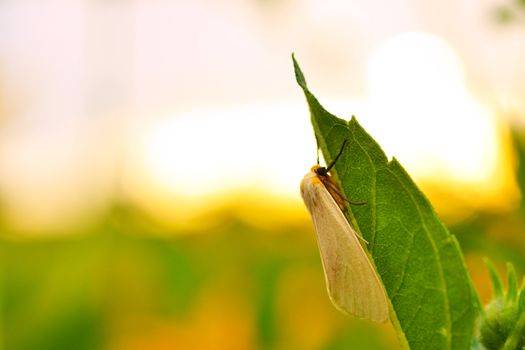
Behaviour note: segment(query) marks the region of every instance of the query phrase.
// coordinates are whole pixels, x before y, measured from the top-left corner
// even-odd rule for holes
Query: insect
[[[367,203],[351,202],[342,195],[337,185],[331,178],[329,173],[343,152],[346,144],[345,140],[338,154],[326,168],[316,165],[305,175],[301,183],[301,195],[312,218],[317,235],[317,239],[326,281],[329,296],[335,307],[347,314],[360,318],[368,319],[375,322],[385,322],[388,317],[389,308],[384,289],[372,264],[359,241],[360,237],[345,218],[340,206],[345,201],[353,205],[362,205]]]

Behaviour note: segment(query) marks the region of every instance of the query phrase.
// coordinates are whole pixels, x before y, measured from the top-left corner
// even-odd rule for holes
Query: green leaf
[[[523,139],[522,131],[512,130],[511,134],[514,147],[515,153],[517,160],[516,177],[517,183],[520,188],[521,193],[524,194],[525,192],[525,143]],[[525,214],[525,196],[521,195],[520,209],[522,214]]]
[[[326,161],[333,160],[344,140],[348,140],[345,150],[332,172],[344,195],[352,201],[367,202],[367,205],[350,207],[347,216],[369,243],[368,248],[384,285],[393,308],[390,318],[396,327],[402,343],[407,342],[410,349],[466,349],[470,347],[477,310],[477,300],[457,242],[440,221],[424,194],[420,191],[397,160],[389,161],[375,140],[362,128],[354,117],[348,122],[338,118],[326,111],[310,91],[298,64],[292,55],[297,81],[305,93],[311,116],[311,120],[317,141]]]
[[[495,298],[487,305],[480,319],[479,330],[479,339],[486,350],[515,350],[522,349],[525,345],[525,313],[523,310],[523,289],[518,292],[516,273],[513,264],[507,262],[507,271],[508,285],[506,293],[503,289],[501,280],[495,269],[494,265],[486,258],[484,258],[493,282]]]
[[[511,263],[507,263],[508,281],[508,288],[506,300],[507,303],[514,303],[516,300],[518,291],[517,282],[517,276],[514,267]]]
[[[524,278],[521,285],[519,294],[518,299],[519,312],[525,312],[525,278]]]
[[[489,271],[490,278],[493,286],[493,292],[494,296],[493,297],[494,299],[503,297],[503,285],[498,273],[494,265],[489,259],[485,258],[483,259]]]
[[[505,343],[503,350],[514,350],[518,349],[523,348],[523,342],[525,330],[525,313],[522,313],[519,318],[512,332]]]

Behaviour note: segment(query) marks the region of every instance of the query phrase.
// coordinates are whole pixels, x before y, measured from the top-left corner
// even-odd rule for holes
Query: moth
[[[339,205],[343,206],[345,201],[353,205],[363,205],[367,203],[352,202],[344,197],[329,173],[343,152],[346,145],[346,139],[339,152],[332,162],[326,167],[322,167],[317,164],[304,176],[300,187],[303,200],[310,214],[314,224],[329,297],[336,308],[355,317],[369,320],[380,323],[385,322],[388,318],[389,307],[383,286],[368,256],[359,240],[363,240],[347,221]]]

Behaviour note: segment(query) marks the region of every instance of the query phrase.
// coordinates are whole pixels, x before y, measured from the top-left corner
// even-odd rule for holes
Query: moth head
[[[311,168],[311,171],[316,173],[319,176],[327,177],[328,175],[328,171],[326,167],[322,167],[318,165],[316,165]]]

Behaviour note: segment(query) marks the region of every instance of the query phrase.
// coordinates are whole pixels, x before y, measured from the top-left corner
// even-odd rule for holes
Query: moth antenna
[[[325,180],[324,181],[322,177],[318,177],[320,178],[322,183],[327,187],[329,187],[342,199],[347,202],[351,205],[362,206],[360,205],[365,205],[368,203],[366,202],[354,202],[348,199],[333,185],[329,182]]]
[[[339,158],[342,154],[344,149],[347,142],[347,139],[345,139],[338,153],[334,159],[329,165],[326,169],[328,170],[326,171],[330,171],[331,169],[335,164]]]
[[[317,137],[317,135],[315,135],[316,145],[317,162],[317,166],[318,165],[320,164],[319,149],[319,143]]]

